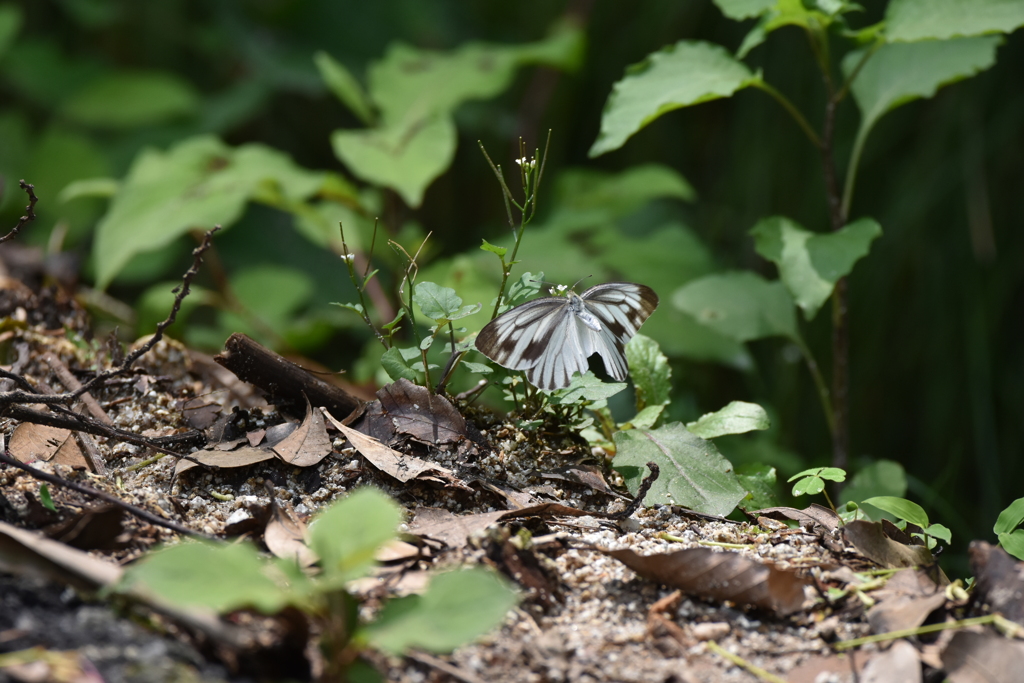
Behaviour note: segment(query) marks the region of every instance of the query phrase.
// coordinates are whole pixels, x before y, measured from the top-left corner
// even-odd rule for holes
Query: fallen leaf
[[[101,549],[113,549],[124,546],[116,541],[123,531],[124,508],[110,503],[101,503],[85,509],[63,521],[48,527],[43,530],[48,537],[76,548],[84,550]]]
[[[181,410],[187,424],[194,429],[203,431],[209,428],[217,419],[221,415],[222,407],[219,403],[212,402],[202,397],[197,397],[184,402]]]
[[[923,624],[930,614],[945,604],[945,591],[937,586],[924,570],[905,569],[894,574],[882,588],[872,592],[871,596],[878,602],[867,612],[867,618],[873,633],[884,633],[905,629],[913,629]]]
[[[846,654],[834,654],[826,656],[814,655],[795,668],[787,672],[785,680],[789,683],[818,683],[824,681],[842,680],[843,681],[858,681],[854,676],[862,670],[862,659],[857,653],[853,656]],[[848,675],[849,678],[838,678],[839,675]],[[822,676],[822,674],[835,674],[835,676]]]
[[[874,654],[865,665],[860,678],[861,683],[922,683],[922,670],[920,657],[916,648],[904,639],[898,639],[888,649]]]
[[[465,417],[443,396],[431,393],[429,389],[415,384],[403,378],[378,390],[377,395],[383,409],[392,421],[397,432],[430,444],[454,443],[467,436]]]
[[[298,467],[309,467],[317,464],[332,452],[333,447],[324,423],[323,414],[320,410],[313,410],[307,401],[307,408],[305,417],[300,425],[285,438],[271,448],[283,461]]]
[[[971,568],[976,579],[975,598],[982,604],[988,604],[992,611],[1000,612],[1004,617],[1024,626],[1024,563],[1013,558],[1000,547],[991,545],[983,541],[972,541],[969,546],[969,555]]]
[[[543,478],[568,481],[583,485],[600,492],[611,495],[617,495],[608,485],[600,469],[594,466],[578,465],[569,465],[544,472],[535,471],[534,474]]]
[[[817,525],[828,531],[834,530],[843,524],[842,518],[830,509],[816,504],[812,504],[804,510],[784,506],[767,508],[749,513],[775,519],[788,519],[796,521],[805,529],[812,529]]]
[[[1019,683],[1024,666],[1024,644],[990,632],[981,633],[968,631],[959,631],[953,637],[941,656],[948,683]]]
[[[880,523],[861,520],[854,520],[843,527],[846,538],[862,555],[885,568],[902,568],[918,566],[932,566],[935,561],[929,550],[923,546],[909,546],[898,543],[886,537]]]
[[[417,507],[414,512],[414,518],[408,528],[408,533],[440,542],[451,548],[460,548],[465,546],[469,536],[495,524],[507,511],[496,511],[464,515],[456,515],[443,508],[435,508]]]
[[[10,438],[9,451],[19,461],[27,463],[37,460],[52,462],[69,466],[78,469],[86,469],[88,465],[71,431],[66,429],[33,423],[25,422],[19,424]]]
[[[293,560],[301,567],[309,567],[316,563],[318,559],[316,555],[309,547],[307,543],[307,529],[305,524],[296,516],[292,507],[289,503],[274,501],[272,514],[264,532],[264,542],[271,553],[280,558]]]
[[[698,597],[720,601],[727,601],[770,610],[782,616],[801,610],[804,602],[804,587],[810,583],[794,572],[751,560],[735,552],[720,552],[705,548],[689,548],[661,554],[641,555],[630,549],[610,550],[598,548],[601,552],[622,562],[642,577]]]
[[[216,468],[233,468],[246,466],[274,458],[275,454],[272,450],[262,448],[242,447],[232,451],[219,451],[212,449],[204,449],[189,454],[196,461],[181,459],[175,467],[174,476],[178,476],[184,472],[200,465],[204,465]]]
[[[443,485],[467,488],[450,470],[434,463],[412,456],[399,453],[377,440],[343,424],[324,410],[324,414],[347,439],[359,453],[378,469],[404,483],[414,479],[437,482]]]

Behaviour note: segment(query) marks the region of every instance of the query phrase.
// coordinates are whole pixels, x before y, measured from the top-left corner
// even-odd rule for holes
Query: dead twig
[[[24,179],[19,181],[19,187],[25,191],[29,198],[29,204],[27,205],[25,215],[21,216],[18,222],[9,233],[0,238],[0,244],[16,237],[22,228],[28,223],[35,220],[36,216],[34,210],[36,204],[38,200],[34,192],[34,185],[26,183]]]
[[[193,530],[126,502],[114,496],[88,486],[67,480],[58,476],[41,471],[17,460],[10,455],[4,443],[0,458],[0,462],[20,469],[26,472],[35,479],[51,484],[71,489],[84,495],[100,499],[122,508],[131,514],[152,524],[166,528],[181,534],[197,538],[210,539],[207,535]]]
[[[650,488],[660,475],[660,467],[654,461],[645,463],[651,473],[643,480],[635,498],[629,506],[620,512],[608,515],[608,519],[624,519],[630,517],[641,505]]]

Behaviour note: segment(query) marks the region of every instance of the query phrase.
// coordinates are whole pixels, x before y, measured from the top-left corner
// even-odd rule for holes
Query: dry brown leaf
[[[946,673],[946,679],[951,683],[1020,683],[1024,669],[1024,644],[990,632],[957,631],[942,654],[942,660]]]
[[[182,406],[182,413],[187,424],[194,429],[204,431],[214,424],[214,423],[221,414],[223,408],[219,403],[213,402],[204,397],[197,397],[184,402]]]
[[[569,481],[586,486],[594,490],[611,495],[617,495],[609,487],[600,469],[594,466],[580,465],[563,466],[546,472],[536,472],[537,475],[543,478]]]
[[[776,519],[788,519],[796,521],[803,527],[809,529],[819,526],[828,531],[834,530],[843,524],[842,519],[832,510],[816,504],[812,504],[804,510],[784,506],[767,508],[762,510],[754,511],[750,513]]]
[[[886,537],[881,524],[862,520],[854,520],[843,527],[846,538],[862,555],[885,568],[903,568],[917,566],[930,566],[934,564],[934,558],[925,546],[909,546],[898,543]]]
[[[181,459],[175,467],[174,476],[178,476],[182,473],[200,465],[205,465],[217,468],[233,468],[246,466],[274,458],[275,454],[271,449],[255,448],[245,446],[232,451],[219,451],[212,449],[203,449],[190,454],[190,457],[196,461]]]
[[[307,400],[307,408],[306,415],[301,424],[288,436],[271,448],[284,461],[298,467],[309,467],[317,464],[332,452],[333,448],[324,423],[323,414],[320,410],[313,410]]]
[[[397,452],[379,441],[343,424],[324,410],[324,414],[347,439],[358,452],[378,469],[404,483],[414,479],[430,481],[462,488],[467,488],[450,470],[434,463]]]
[[[863,683],[922,683],[922,668],[919,654],[916,648],[903,638],[894,642],[891,647],[884,651],[874,654],[866,664],[859,680]]]
[[[100,503],[87,508],[65,520],[44,529],[44,533],[52,539],[83,550],[102,549],[111,549],[124,546],[117,541],[123,530],[122,523],[126,513],[125,508],[109,503]]]
[[[821,681],[848,681],[853,682],[859,680],[854,678],[854,674],[862,670],[863,658],[857,652],[853,655],[847,654],[834,654],[825,656],[813,655],[798,666],[786,673],[785,680],[789,683],[817,683]]]
[[[969,547],[969,553],[971,568],[976,578],[975,598],[982,604],[988,604],[991,610],[1000,612],[1003,616],[1019,624],[1024,625],[1024,563],[1013,558],[1000,547],[991,545],[983,541],[972,541]]]
[[[872,596],[877,602],[868,612],[866,616],[873,632],[882,633],[905,629],[913,629],[923,624],[930,614],[945,604],[945,591],[936,585],[925,571],[911,569],[904,569],[893,575],[883,588],[872,592]]]
[[[642,577],[698,597],[767,609],[783,616],[801,610],[804,602],[804,588],[809,582],[795,573],[749,559],[735,552],[720,552],[705,548],[690,548],[662,554],[641,555],[630,549],[610,550],[597,548],[602,552],[622,562]]]
[[[307,544],[307,527],[295,514],[292,505],[278,501],[273,506],[273,512],[264,532],[264,542],[271,553],[280,558],[294,560],[300,567],[309,567],[316,563],[317,557]]]
[[[408,533],[440,542],[451,548],[460,548],[465,546],[469,536],[494,524],[507,512],[497,511],[465,515],[456,515],[442,508],[430,508],[420,507],[415,509],[413,521],[409,524]]]
[[[0,571],[23,575],[41,575],[58,582],[89,590],[112,584],[121,578],[122,570],[117,563],[100,559],[39,534],[20,529],[0,521]]]
[[[14,457],[20,461],[28,463],[37,460],[48,461],[80,469],[88,468],[87,462],[70,430],[23,421],[15,430],[10,439],[9,450]]]
[[[430,444],[452,443],[460,440],[466,436],[466,421],[459,411],[444,397],[433,393],[425,387],[417,385],[403,378],[378,390],[377,395],[384,412],[391,420],[397,432]]]

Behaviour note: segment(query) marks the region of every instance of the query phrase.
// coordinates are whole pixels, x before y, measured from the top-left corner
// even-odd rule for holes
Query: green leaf
[[[391,347],[384,352],[380,362],[381,366],[393,381],[397,381],[403,378],[415,383],[418,382],[419,374],[409,366],[399,348],[395,347]]]
[[[190,541],[149,554],[128,569],[116,590],[125,592],[137,584],[143,585],[147,591],[175,605],[205,607],[221,613],[251,606],[267,614],[273,614],[289,604],[297,601],[299,593],[272,579],[267,564],[262,561],[253,545],[247,542],[227,545]]]
[[[462,305],[462,299],[458,297],[454,289],[440,286],[432,282],[421,282],[416,284],[413,297],[414,302],[418,305],[425,316],[436,321],[448,320],[457,313]]]
[[[433,577],[425,593],[389,600],[375,621],[364,628],[368,644],[394,655],[400,655],[409,648],[416,648],[438,653],[450,651],[477,638],[500,625],[508,612],[517,602],[517,595],[497,573],[483,568],[476,567],[465,570],[446,572]]]
[[[392,43],[383,59],[371,65],[368,71],[368,80],[371,97],[378,105],[386,122],[392,122],[412,111],[418,116],[440,113],[446,115],[467,100],[491,98],[508,89],[519,66],[538,62],[557,67],[571,67],[578,51],[576,43],[583,38],[580,28],[571,28],[553,33],[551,37],[533,44],[510,46],[477,42],[466,43],[451,51],[437,51],[416,48],[399,42]]]
[[[942,540],[947,544],[951,544],[951,531],[943,525],[939,524],[932,524],[923,528],[922,532],[924,535],[933,537]]]
[[[508,251],[506,247],[501,247],[491,244],[486,240],[482,240],[483,243],[480,248],[485,251],[487,251],[495,254],[502,258],[503,258]]]
[[[161,71],[141,72],[126,72],[122,71],[98,79],[86,84],[67,99],[62,108],[63,114],[77,123],[100,128],[129,128],[160,123],[194,113],[198,110],[199,96],[191,84],[173,74]]]
[[[714,2],[726,17],[737,21],[759,16],[771,8],[776,4],[777,0],[714,0]]]
[[[447,169],[454,157],[457,139],[457,132],[451,117],[444,113],[418,117],[410,116],[392,126],[363,130],[335,130],[330,137],[336,156],[358,177],[368,182],[394,189],[411,208],[421,205],[426,187]]]
[[[626,424],[629,426],[623,428],[629,428],[648,429],[653,428],[664,411],[666,405],[660,404],[646,406],[642,409],[632,418]]]
[[[929,519],[924,509],[919,505],[903,498],[891,496],[876,496],[860,502],[864,505],[871,505],[898,518],[924,528],[929,527]]]
[[[1002,533],[998,534],[999,545],[1008,553],[1019,560],[1024,560],[1024,529],[1018,529],[1009,533]]]
[[[2,58],[17,36],[21,28],[23,20],[22,12],[20,8],[12,3],[4,3],[0,8],[0,60]]]
[[[739,483],[749,492],[741,502],[740,506],[747,510],[757,510],[780,505],[775,490],[777,479],[777,473],[775,468],[769,465],[760,463],[746,463],[736,467],[736,473]]]
[[[630,492],[635,495],[644,477],[646,463],[652,461],[658,464],[661,471],[645,500],[646,504],[677,504],[705,514],[728,515],[744,497],[746,492],[738,481],[731,465],[718,451],[714,445],[689,432],[681,423],[675,422],[655,430],[637,429],[616,432],[613,436],[617,451],[612,465],[623,477]]]
[[[859,503],[872,496],[888,496],[903,497],[907,490],[907,477],[902,464],[889,460],[882,459],[872,463],[861,469],[851,477],[850,482],[843,490],[839,502],[853,501]],[[878,515],[871,515],[874,519]]]
[[[284,327],[290,317],[308,302],[314,293],[315,285],[311,278],[303,271],[293,268],[275,265],[262,265],[240,269],[231,276],[231,287],[240,304],[267,323],[275,327]]]
[[[365,124],[370,125],[374,120],[373,106],[367,94],[359,82],[351,72],[329,54],[321,50],[316,52],[314,56],[314,62],[324,82],[334,95],[345,105]]]
[[[630,376],[635,384],[637,410],[641,411],[648,407],[665,405],[670,401],[671,385],[671,366],[655,340],[638,333],[624,346]]]
[[[310,528],[310,546],[321,560],[322,580],[328,587],[338,588],[348,581],[363,576],[374,563],[374,555],[379,547],[396,536],[396,526],[402,521],[402,511],[390,498],[374,488],[363,488],[354,492],[319,515]]]
[[[52,512],[58,512],[55,506],[50,493],[48,485],[44,483],[40,485],[39,494],[39,500],[41,505],[46,509]]]
[[[816,477],[836,482],[843,482],[846,478],[846,473],[843,469],[834,467],[813,467],[797,473],[790,477],[787,481],[790,482],[802,477]]]
[[[651,54],[643,61],[628,68],[625,77],[616,83],[604,109],[600,132],[589,153],[592,158],[621,147],[629,137],[669,111],[732,95],[738,90],[752,85],[760,80],[748,67],[734,58],[722,47],[709,43],[694,41],[681,41]]]
[[[73,181],[63,188],[58,196],[58,201],[66,202],[83,197],[96,197],[109,198],[114,196],[120,188],[120,182],[113,178],[91,178],[82,180]]]
[[[1010,33],[1024,24],[1024,3],[1017,0],[891,0],[886,9],[885,22],[887,38],[892,42],[942,39],[996,32]]]
[[[1024,497],[1015,500],[1006,508],[1000,513],[993,528],[993,533],[1000,534],[1011,532],[1024,522]]]
[[[868,134],[880,118],[893,109],[919,98],[930,98],[942,87],[977,74],[995,64],[996,47],[1003,41],[998,35],[939,41],[927,41],[916,43],[900,43],[883,45],[868,59],[852,84],[852,94],[861,112],[862,119],[853,146],[851,167],[855,169]],[[842,63],[843,72],[848,78],[870,48],[848,52]]]
[[[556,390],[549,395],[549,402],[553,405],[573,405],[582,402],[594,402],[604,400],[624,390],[628,385],[623,382],[614,382],[606,383],[596,377],[591,371],[582,375],[574,374],[569,385],[564,388]]]
[[[755,238],[755,247],[758,253],[778,266],[780,278],[803,311],[807,320],[812,319],[826,300],[830,297],[837,281],[851,272],[855,263],[868,253],[872,242],[881,235],[881,226],[871,218],[864,218],[847,225],[837,232],[820,234],[807,231],[790,219],[778,216],[762,219],[750,231]]]
[[[688,430],[704,439],[710,439],[729,434],[740,434],[755,430],[767,430],[771,425],[766,411],[758,404],[734,401],[718,411],[701,416],[697,421],[686,424]]]
[[[675,199],[687,202],[695,201],[697,197],[696,191],[677,170],[663,165],[650,163],[633,166],[618,172],[610,172],[593,169],[569,169],[558,176],[555,193],[559,199],[556,211],[575,215],[596,210],[607,213],[616,218],[628,215],[654,199]]]
[[[315,193],[322,180],[322,175],[297,167],[286,155],[262,145],[251,144],[232,149],[213,137],[202,136],[185,140],[166,152],[146,149],[137,156],[106,214],[97,226],[95,254],[98,286],[103,289],[123,267],[139,253],[161,249],[192,229],[208,229],[217,224],[228,226],[239,218],[247,201],[259,195],[267,186],[274,187],[288,199],[298,201]]]
[[[754,273],[746,272],[734,272],[704,277],[686,284],[673,293],[671,300],[673,306],[692,316],[700,323],[739,342],[744,342],[771,336],[782,336],[795,341],[800,341],[792,297],[781,282],[769,282]]]

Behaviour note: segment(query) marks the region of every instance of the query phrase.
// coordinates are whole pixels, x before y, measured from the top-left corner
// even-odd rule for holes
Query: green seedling
[[[516,601],[516,594],[506,581],[490,570],[475,568],[437,573],[425,593],[389,600],[371,621],[360,617],[357,598],[346,589],[351,581],[367,576],[375,564],[375,553],[384,544],[394,539],[402,510],[384,494],[368,488],[356,492],[324,511],[309,528],[309,546],[319,559],[320,572],[312,577],[294,559],[265,559],[251,543],[188,542],[153,552],[128,569],[116,590],[120,592],[141,592],[179,606],[205,608],[224,613],[251,608],[270,615],[290,606],[300,609],[312,623],[312,632],[319,633],[326,680],[372,680],[376,673],[359,657],[369,647],[399,656],[410,647],[444,653],[476,638],[499,625]]]

